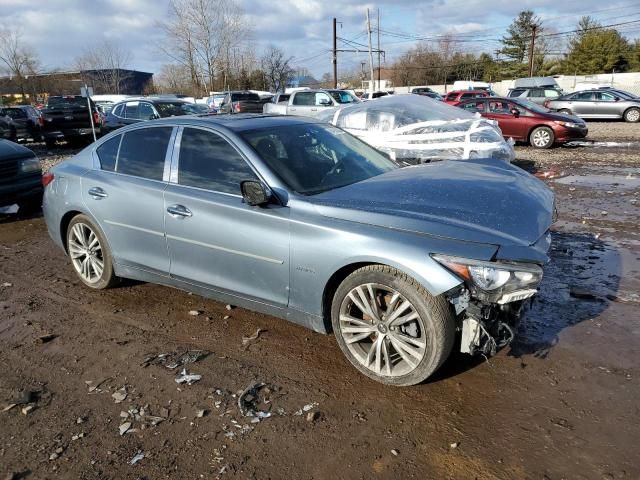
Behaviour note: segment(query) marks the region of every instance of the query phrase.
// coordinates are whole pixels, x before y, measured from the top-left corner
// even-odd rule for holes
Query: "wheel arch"
[[[640,111],[640,107],[638,106],[630,106],[624,110],[622,114],[622,119],[624,120],[626,116],[627,112],[628,112],[631,110],[636,110]]]

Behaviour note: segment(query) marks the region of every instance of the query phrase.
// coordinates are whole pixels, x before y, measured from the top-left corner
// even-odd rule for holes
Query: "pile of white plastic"
[[[354,104],[324,114],[319,118],[342,128],[378,149],[387,153],[395,160],[413,164],[439,160],[453,159],[460,160],[476,158],[494,158],[510,161],[516,157],[511,143],[505,141],[500,130],[495,122],[427,97],[412,95],[393,95],[370,101]]]

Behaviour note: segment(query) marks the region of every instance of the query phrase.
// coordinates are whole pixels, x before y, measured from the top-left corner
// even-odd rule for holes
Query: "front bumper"
[[[74,138],[92,136],[92,130],[89,126],[89,128],[76,128],[64,129],[48,131],[44,131],[42,135],[45,139],[54,140],[61,140],[67,138]],[[101,134],[101,127],[96,127],[95,130],[97,136]]]
[[[8,184],[0,184],[0,206],[4,206],[22,202],[22,201],[36,199],[43,196],[43,190],[40,174],[36,174],[32,175],[26,175],[21,177],[17,177]]]

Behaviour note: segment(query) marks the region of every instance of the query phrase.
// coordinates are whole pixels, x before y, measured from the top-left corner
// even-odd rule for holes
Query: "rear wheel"
[[[95,289],[103,289],[108,288],[116,284],[118,280],[113,271],[111,252],[100,229],[85,215],[76,215],[69,224],[67,232],[67,249],[73,266],[80,280],[86,285]]]
[[[624,119],[626,122],[633,123],[637,123],[640,119],[640,109],[634,108],[629,108],[624,114]]]
[[[450,354],[455,336],[455,323],[447,301],[442,297],[434,297],[413,279],[393,268],[380,265],[373,265],[358,269],[346,278],[338,288],[332,301],[332,325],[340,348],[351,363],[361,372],[369,377],[382,383],[399,386],[408,386],[422,382],[437,370]]]
[[[545,149],[551,148],[554,142],[554,134],[552,129],[548,127],[536,127],[531,133],[529,139],[531,145],[536,148]]]

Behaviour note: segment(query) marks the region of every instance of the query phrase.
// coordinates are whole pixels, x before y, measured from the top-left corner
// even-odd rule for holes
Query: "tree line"
[[[534,75],[615,73],[640,70],[640,41],[631,42],[612,26],[603,25],[589,16],[582,17],[572,32],[553,32],[530,9],[519,13],[499,42],[500,47],[495,52],[470,52],[467,44],[454,35],[442,36],[435,43],[419,42],[384,69],[385,76],[397,85],[447,84],[457,80],[482,80],[490,82],[528,76],[531,39],[534,31],[536,36],[533,60]],[[257,51],[246,15],[236,0],[171,0],[165,20],[156,24],[166,40],[157,47],[166,60],[146,93],[179,93],[198,97],[207,95],[211,92],[232,89],[282,90],[294,76],[305,76],[310,86],[332,86],[332,77],[327,73],[317,82],[302,65],[293,65],[295,59],[279,48],[269,44],[262,52]],[[58,90],[64,79],[55,75],[38,76],[42,69],[37,52],[24,42],[20,29],[0,24],[0,72],[8,75],[23,95]],[[123,80],[121,71],[131,67],[132,53],[114,42],[105,40],[77,53],[70,66],[80,71],[98,71],[90,77],[96,93],[119,93]],[[360,86],[361,72],[341,72],[341,84],[352,88]]]

